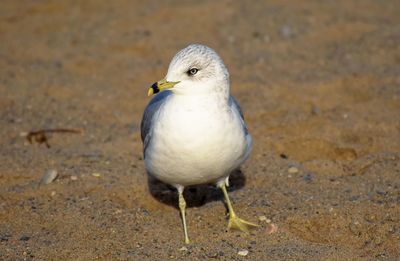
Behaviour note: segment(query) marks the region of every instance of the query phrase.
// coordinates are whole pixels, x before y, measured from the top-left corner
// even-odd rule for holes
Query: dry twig
[[[45,144],[47,148],[50,148],[50,144],[48,142],[48,136],[45,134],[54,133],[72,133],[79,134],[83,133],[83,129],[74,129],[61,128],[57,129],[46,129],[35,131],[30,131],[26,136],[26,138],[29,142],[31,145],[34,141],[40,144]]]

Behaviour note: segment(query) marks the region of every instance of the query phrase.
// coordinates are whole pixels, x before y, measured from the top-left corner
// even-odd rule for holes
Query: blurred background
[[[89,260],[97,258],[111,260],[162,259],[243,259],[237,251],[248,250],[247,257],[255,260],[276,259],[396,259],[400,254],[400,164],[400,1],[173,1],[16,1],[2,0],[0,7],[0,260]],[[154,197],[149,191],[143,163],[139,129],[142,113],[148,101],[147,90],[152,83],[164,77],[171,59],[176,52],[191,43],[203,43],[220,53],[231,74],[231,92],[241,103],[254,143],[252,156],[242,169],[240,185],[231,189],[231,196],[241,217],[260,222],[261,228],[246,236],[237,232],[224,233],[227,223],[223,204],[217,200],[220,194],[212,189],[188,192],[192,202],[187,219],[193,243],[182,250],[182,236],[179,212],[166,202],[174,193],[167,188]]]

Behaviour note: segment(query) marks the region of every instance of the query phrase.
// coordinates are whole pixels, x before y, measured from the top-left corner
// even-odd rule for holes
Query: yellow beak
[[[174,87],[180,81],[176,82],[169,82],[164,79],[154,83],[149,89],[148,92],[148,96],[150,96],[166,89],[169,89]]]

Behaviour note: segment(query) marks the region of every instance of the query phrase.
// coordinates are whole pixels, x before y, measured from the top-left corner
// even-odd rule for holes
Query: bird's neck
[[[224,93],[216,92],[210,93],[199,93],[195,94],[191,93],[189,94],[175,93],[172,98],[180,107],[189,109],[194,108],[200,107],[204,109],[214,109],[210,107],[223,107],[228,106],[229,102],[229,96],[227,97]]]
[[[230,87],[229,82],[215,82],[207,86],[198,86],[190,88],[184,88],[186,87],[178,88],[172,88],[171,91],[177,96],[182,97],[186,99],[215,99],[224,102],[228,103],[230,95]]]

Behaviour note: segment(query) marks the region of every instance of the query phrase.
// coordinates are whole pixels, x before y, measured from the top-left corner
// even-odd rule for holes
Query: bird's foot
[[[246,233],[249,233],[249,230],[252,228],[259,227],[259,225],[249,222],[238,217],[233,213],[232,212],[229,216],[228,230],[232,228],[232,229],[236,229]]]
[[[190,244],[190,242],[189,238],[185,236],[185,241],[184,239],[185,243],[186,244]]]

